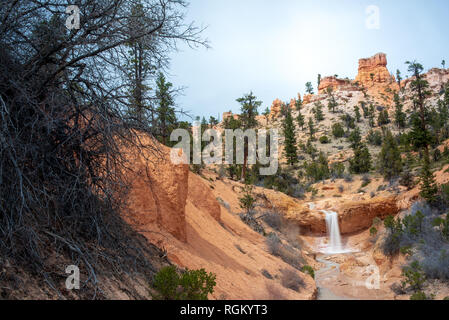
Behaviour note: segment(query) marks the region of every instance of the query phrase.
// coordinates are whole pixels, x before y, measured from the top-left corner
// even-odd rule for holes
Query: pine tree
[[[324,120],[324,114],[322,110],[323,106],[320,102],[314,104],[315,106],[312,111],[314,113],[315,119],[318,122],[320,122]]]
[[[364,143],[360,142],[362,141],[360,130],[357,126],[351,133],[348,139],[351,143],[351,147],[354,153],[354,157],[349,160],[350,166],[350,171],[357,174],[366,173],[371,170],[371,156],[367,147]]]
[[[351,133],[348,138],[348,140],[351,144],[351,148],[354,149],[358,148],[360,146],[362,138],[361,137],[361,133],[359,128],[357,126]]]
[[[127,111],[131,117],[142,123],[148,123],[154,125],[155,116],[153,108],[148,103],[148,93],[150,89],[147,82],[152,74],[154,67],[151,63],[151,40],[146,37],[136,37],[136,39],[125,44],[127,49],[127,59],[125,67],[129,81],[129,106]],[[128,31],[133,36],[141,30],[142,26],[145,22],[146,18],[142,3],[139,1],[131,7],[131,13],[128,22]]]
[[[399,88],[400,90],[401,88],[401,83],[402,79],[400,70],[398,69],[397,68],[396,74],[396,78]]]
[[[166,81],[164,74],[160,72],[157,79],[156,83],[157,87],[156,91],[157,107],[156,109],[158,134],[157,135],[162,143],[167,146],[168,137],[175,126],[177,121],[174,106],[174,101],[171,90],[172,90],[172,83]]]
[[[309,129],[310,140],[313,141],[315,140],[315,133],[316,133],[313,120],[310,116],[309,119],[308,125]]]
[[[354,156],[353,158],[349,160],[350,166],[350,170],[352,173],[359,174],[368,173],[371,169],[372,164],[371,163],[371,156],[367,147],[365,144],[361,143],[358,147],[354,149]]]
[[[314,94],[314,90],[311,82],[307,82],[306,85],[306,93],[310,94]]]
[[[389,115],[387,110],[382,110],[384,111],[379,112],[378,121],[378,126],[382,126],[386,125],[390,123]]]
[[[379,155],[379,168],[381,173],[386,180],[390,180],[395,177],[399,176],[402,171],[403,164],[402,166],[401,154],[398,147],[397,143],[390,130],[387,130],[385,134],[383,142],[381,151]]]
[[[235,100],[241,104],[241,112],[240,119],[242,124],[243,130],[246,130],[257,127],[257,122],[256,117],[258,114],[258,108],[262,105],[262,101],[258,101],[256,96],[251,92],[250,93],[243,96],[243,97]],[[242,173],[241,180],[244,181],[246,176],[247,163],[248,153],[248,142],[245,138],[244,155],[244,163],[242,169]]]
[[[299,128],[300,126],[301,130],[304,130],[305,121],[304,117],[301,113],[300,109],[298,112],[298,115],[296,119],[298,126]]]
[[[332,87],[328,87],[326,93],[327,91],[328,99],[328,110],[332,112],[333,113],[335,113],[335,109],[338,105],[338,103],[336,101],[335,96],[334,96]]]
[[[431,135],[427,127],[426,119],[428,112],[425,105],[425,101],[430,94],[428,82],[422,77],[423,66],[416,62],[405,62],[409,66],[408,71],[412,73],[415,79],[411,82],[411,89],[414,94],[414,99],[417,110],[417,114],[413,119],[413,126],[411,134],[410,132],[411,139],[415,147],[422,149],[423,153],[423,163],[420,180],[421,181],[420,192],[421,196],[431,204],[435,202],[436,197],[438,190],[433,174],[430,168],[430,158],[429,145],[432,139]]]
[[[354,107],[354,111],[355,117],[357,122],[361,122],[361,118],[360,109],[357,105],[355,106]]]
[[[285,155],[287,159],[288,164],[292,165],[297,163],[298,159],[297,154],[297,148],[296,143],[295,128],[292,115],[290,109],[288,109],[286,117],[284,119],[283,126],[283,130],[285,139],[284,148]]]
[[[438,188],[437,184],[436,184],[434,175],[431,170],[430,165],[430,158],[425,156],[423,160],[423,165],[421,169],[420,180],[421,185],[420,188],[420,193],[421,197],[431,204],[435,203],[437,198]]]
[[[373,104],[370,104],[370,105],[368,113],[369,124],[372,129],[375,125],[375,120],[374,122],[375,114],[375,109]]]
[[[406,123],[406,115],[403,111],[403,105],[400,98],[398,93],[395,93],[394,95],[395,111],[394,121],[397,126],[399,129],[403,129],[405,127]]]

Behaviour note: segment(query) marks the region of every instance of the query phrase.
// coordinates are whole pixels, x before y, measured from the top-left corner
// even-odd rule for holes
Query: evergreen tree
[[[379,168],[381,173],[387,181],[393,178],[398,176],[402,171],[403,164],[402,166],[401,154],[399,150],[398,145],[390,130],[387,130],[385,134],[383,143],[381,151],[379,155]]]
[[[332,112],[333,113],[335,113],[335,109],[338,105],[338,103],[336,101],[335,96],[334,96],[332,87],[328,87],[326,93],[327,91],[328,99],[328,110]]]
[[[309,121],[308,123],[310,139],[312,141],[316,140],[315,139],[315,133],[316,133],[313,120],[312,117],[309,117]]]
[[[310,94],[314,94],[314,90],[311,82],[307,82],[306,85],[306,93]]]
[[[396,78],[399,88],[400,90],[401,88],[401,83],[402,79],[400,70],[398,69],[397,68],[396,74]]]
[[[360,109],[357,105],[355,106],[354,107],[354,111],[355,117],[357,122],[361,122],[361,118]]]
[[[354,156],[353,158],[349,160],[350,166],[350,170],[352,173],[359,174],[368,173],[371,169],[371,156],[368,149],[365,144],[361,143],[358,147],[354,149]]]
[[[236,164],[236,149],[233,145],[233,163],[228,165],[227,168],[228,174],[230,178],[231,179],[238,178],[241,174],[242,169],[241,166]],[[241,128],[242,126],[240,119],[236,119],[233,117],[228,117],[224,122],[224,127],[225,129],[236,130]]]
[[[420,188],[422,197],[430,203],[434,203],[435,201],[438,190],[433,174],[430,167],[430,160],[429,145],[431,142],[432,138],[427,127],[426,119],[428,112],[426,108],[425,102],[430,93],[428,89],[429,85],[427,81],[422,76],[423,66],[416,62],[409,62],[405,62],[408,66],[408,71],[412,73],[414,79],[411,83],[411,89],[414,95],[414,99],[418,114],[413,118],[413,126],[411,134],[411,139],[415,147],[422,149],[423,153],[423,163],[420,180],[421,184]]]
[[[357,126],[351,133],[348,138],[348,140],[351,144],[351,148],[354,149],[358,148],[360,146],[362,138],[361,137],[360,129]]]
[[[354,157],[349,160],[350,166],[350,171],[357,174],[366,173],[370,171],[371,167],[371,156],[367,147],[361,140],[362,140],[360,131],[358,127],[356,127],[351,133],[348,139],[350,142],[354,153]]]
[[[399,129],[403,129],[405,127],[406,123],[406,115],[403,111],[403,105],[400,98],[398,93],[395,93],[394,96],[395,110],[394,121],[397,126]]]
[[[296,139],[295,132],[295,128],[292,115],[290,109],[288,109],[286,117],[284,119],[283,125],[283,129],[285,140],[284,147],[285,147],[284,151],[287,159],[287,163],[291,165],[295,164],[298,160],[297,153]]]
[[[390,123],[389,115],[387,110],[383,110],[379,112],[378,121],[378,126],[382,126],[386,125]]]
[[[262,115],[263,114],[267,119],[268,117],[269,116],[271,112],[269,107],[266,107],[267,108],[263,111]]]
[[[375,116],[375,109],[373,104],[371,102],[369,109],[368,114],[369,124],[371,128],[372,126],[372,129],[375,125],[375,120],[374,122]]]
[[[258,114],[258,108],[262,105],[262,101],[258,101],[256,96],[251,92],[250,93],[243,96],[243,97],[235,100],[241,104],[241,113],[240,118],[243,130],[254,128],[257,126],[257,122],[256,117]],[[244,163],[242,169],[242,173],[241,180],[244,181],[246,176],[247,163],[248,153],[248,143],[247,138],[245,138],[244,155]]]
[[[316,122],[320,122],[324,120],[324,114],[322,110],[323,106],[321,103],[322,102],[318,102],[314,104],[315,106],[312,111],[314,114]]]
[[[300,126],[301,130],[304,130],[305,120],[303,115],[302,114],[300,110],[298,111],[298,115],[296,119],[298,126],[299,128]]]
[[[147,37],[139,37],[130,42],[126,43],[127,53],[127,59],[125,67],[129,81],[129,103],[128,112],[131,117],[142,123],[147,123],[154,126],[155,117],[153,109],[148,102],[149,98],[147,93],[151,90],[147,82],[153,73],[154,67],[151,62],[152,58],[151,51],[151,40]],[[146,17],[142,3],[139,1],[131,7],[131,13],[128,22],[129,33],[133,35],[139,32],[145,23]]]
[[[177,122],[174,106],[174,100],[172,94],[172,83],[166,81],[164,74],[160,72],[157,79],[156,84],[157,87],[156,91],[157,109],[156,107],[157,121],[157,126],[158,132],[157,136],[161,142],[165,145],[167,145],[168,139]]]

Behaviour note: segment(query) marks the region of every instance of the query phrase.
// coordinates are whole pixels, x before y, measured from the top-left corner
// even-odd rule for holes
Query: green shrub
[[[416,292],[421,291],[424,283],[426,279],[425,275],[418,261],[413,261],[410,265],[403,268],[402,275],[405,278],[402,283],[405,288],[408,284],[408,287]]]
[[[308,274],[313,278],[315,279],[315,274],[314,270],[311,266],[307,265],[303,266],[301,270],[303,273],[307,273]]]
[[[319,140],[321,144],[326,144],[330,143],[330,139],[326,136],[321,136]]]
[[[249,185],[245,185],[243,198],[239,198],[240,206],[243,210],[244,209],[247,214],[249,214],[254,210],[256,201],[253,194],[253,186]]]
[[[152,295],[154,300],[208,300],[208,295],[213,293],[216,282],[216,276],[211,273],[208,274],[204,269],[196,270],[187,270],[180,274],[177,271],[175,266],[169,266],[163,268],[154,276],[153,287],[158,293]]]
[[[374,227],[371,227],[369,231],[370,231],[370,234],[372,237],[376,235],[378,232],[377,228],[373,226]]]
[[[414,293],[410,298],[410,300],[416,300],[414,301],[425,300],[430,300],[427,296],[423,291],[418,291]]]
[[[415,214],[411,214],[404,217],[402,223],[404,227],[404,231],[408,234],[414,236],[418,236],[422,231],[422,227],[424,216],[424,215],[419,209]]]
[[[332,125],[332,133],[335,138],[340,138],[344,137],[345,133],[344,129],[341,123],[336,123]]]

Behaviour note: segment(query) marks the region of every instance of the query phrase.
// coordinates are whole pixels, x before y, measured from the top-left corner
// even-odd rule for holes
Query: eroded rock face
[[[342,200],[333,202],[329,200],[311,207],[306,203],[302,203],[283,194],[271,192],[264,192],[271,204],[279,210],[283,214],[286,219],[296,222],[300,227],[303,234],[327,234],[325,215],[321,210],[329,210],[338,212],[340,229],[341,234],[348,234],[358,232],[372,227],[373,219],[377,217],[383,219],[390,215],[396,215],[400,210],[396,202],[396,197],[386,198],[382,197],[365,200],[356,201],[350,200]]]
[[[188,200],[197,208],[211,215],[216,221],[220,222],[221,209],[219,204],[212,192],[209,186],[198,176],[190,172],[188,179]]]
[[[185,209],[188,192],[188,181],[189,169],[187,164],[174,165],[170,160],[170,149],[146,137],[142,137],[143,143],[151,143],[154,147],[155,151],[141,154],[129,152],[130,161],[132,164],[133,172],[128,174],[129,181],[131,182],[131,187],[127,196],[128,207],[123,213],[125,220],[133,226],[138,229],[156,225],[165,230],[176,238],[181,241],[186,241],[186,230]]]
[[[348,91],[355,90],[359,90],[354,86],[352,85],[350,80],[348,79],[339,79],[334,76],[329,76],[331,77],[326,77],[321,80],[319,87],[319,94],[323,94],[327,92],[328,88],[332,88],[333,91],[344,90]]]
[[[385,53],[379,53],[369,58],[360,59],[359,62],[358,74],[355,80],[357,82],[365,87],[369,87],[374,85],[376,83],[390,83],[395,81],[394,77],[390,73],[387,68],[387,58]]]
[[[400,211],[394,196],[389,198],[376,198],[367,200],[346,202],[339,204],[336,211],[339,213],[340,229],[341,233],[344,234],[356,232],[367,229],[372,226],[373,219],[377,217],[378,218],[383,219],[390,215],[396,215]]]

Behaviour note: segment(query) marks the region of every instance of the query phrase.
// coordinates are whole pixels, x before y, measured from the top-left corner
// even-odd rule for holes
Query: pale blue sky
[[[354,78],[357,73],[358,59],[371,56],[378,52],[387,53],[390,73],[399,68],[406,75],[405,61],[417,59],[427,69],[440,66],[442,59],[449,61],[449,42],[448,38],[449,24],[449,0],[285,0],[192,0],[188,12],[188,18],[208,27],[204,34],[210,41],[212,48],[192,50],[182,45],[181,50],[173,55],[169,78],[177,86],[186,86],[185,95],[178,98],[177,102],[183,109],[190,110],[193,116],[215,116],[229,110],[239,112],[239,105],[235,99],[252,90],[263,103],[262,111],[276,98],[287,101],[304,91],[305,83],[310,80],[316,88],[317,74]],[[365,10],[371,4],[380,8],[380,29],[375,30],[366,28],[367,15]]]

